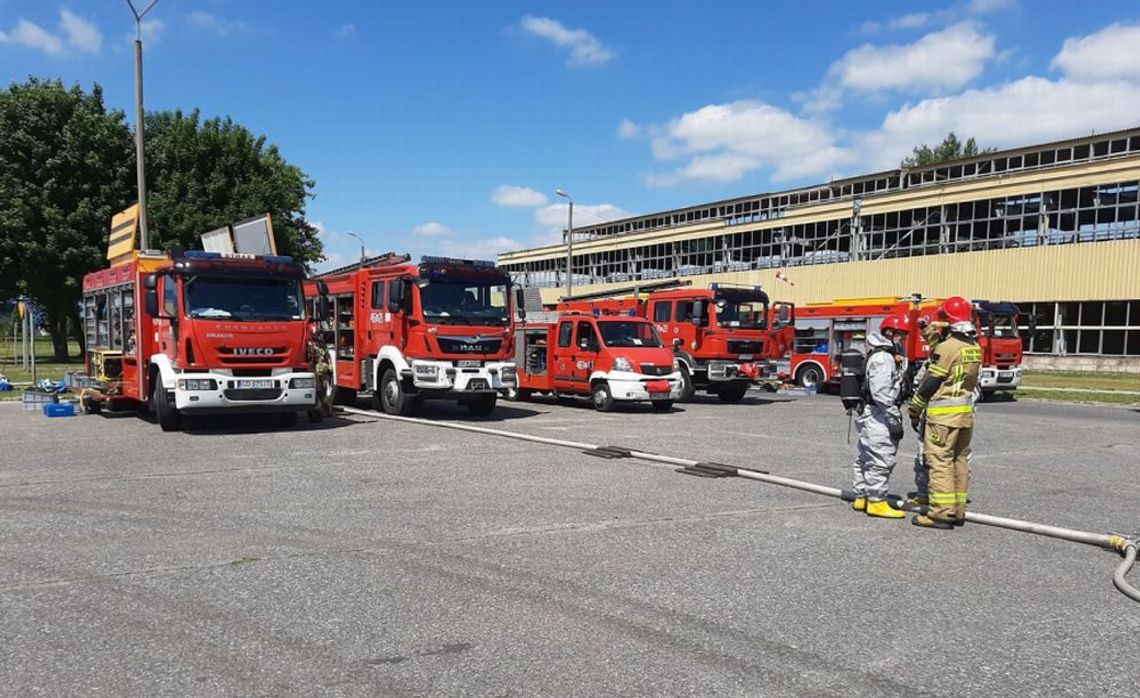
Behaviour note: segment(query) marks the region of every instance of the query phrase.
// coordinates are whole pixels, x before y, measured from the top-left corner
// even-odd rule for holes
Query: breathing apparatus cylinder
[[[864,395],[865,362],[863,353],[856,349],[846,349],[840,353],[840,396],[844,409],[849,410],[857,409],[863,401]]]

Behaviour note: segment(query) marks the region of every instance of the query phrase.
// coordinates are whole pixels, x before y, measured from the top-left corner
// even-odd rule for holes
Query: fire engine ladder
[[[400,254],[393,252],[389,252],[382,255],[364,258],[357,262],[338,268],[317,274],[312,277],[314,279],[320,279],[338,275],[354,271],[365,268],[371,268],[389,266],[408,262],[412,257],[408,254]]]
[[[669,289],[692,285],[692,280],[670,279],[633,285],[594,292],[560,297],[559,301],[589,300],[630,295],[637,295],[644,292]]]

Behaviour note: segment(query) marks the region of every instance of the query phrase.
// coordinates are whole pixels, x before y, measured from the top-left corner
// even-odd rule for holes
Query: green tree
[[[272,216],[278,251],[307,264],[322,259],[322,245],[315,227],[305,219],[305,206],[312,193],[314,181],[298,167],[287,162],[275,146],[228,118],[215,118],[203,121],[197,109],[189,114],[167,111],[148,114],[146,118],[148,199],[148,229],[151,247],[178,245],[188,249],[198,248],[200,234],[268,211]]]
[[[88,95],[77,85],[67,88],[58,80],[40,80],[33,78],[0,91],[0,299],[27,293],[44,311],[57,360],[66,359],[68,328],[80,336],[77,303],[81,295],[83,275],[104,265],[110,216],[133,202],[133,160],[130,134],[122,112],[106,110],[101,87],[96,83]]]
[[[912,156],[904,159],[899,166],[904,169],[928,165],[958,159],[971,157],[993,151],[993,148],[979,149],[973,136],[964,142],[960,141],[955,133],[951,131],[942,142],[933,148],[923,144],[914,148]]]

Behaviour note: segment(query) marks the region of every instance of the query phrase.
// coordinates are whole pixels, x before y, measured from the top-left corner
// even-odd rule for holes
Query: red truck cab
[[[680,396],[681,381],[674,355],[663,343],[653,324],[635,314],[605,314],[599,309],[596,314],[573,311],[562,313],[543,313],[544,317],[526,323],[516,329],[519,366],[518,387],[507,392],[511,399],[526,400],[536,393],[552,394],[558,396],[588,396],[597,411],[611,411],[618,402],[649,401],[657,411],[668,411]]]
[[[371,392],[374,406],[390,414],[408,415],[426,399],[448,399],[466,405],[473,414],[488,414],[494,409],[498,394],[515,385],[509,275],[491,262],[426,256],[414,264],[408,255],[389,254],[322,274],[306,285],[306,295],[316,304],[320,295],[319,281],[327,286],[331,318],[320,327],[319,338],[327,349],[334,375],[329,384],[339,402],[352,402],[359,392]]]
[[[983,352],[983,364],[979,377],[979,383],[984,395],[1000,391],[1014,390],[1020,385],[1022,377],[1023,347],[1019,326],[1020,310],[1015,304],[1007,301],[992,302],[985,300],[974,300],[974,322],[978,330],[980,346]]]

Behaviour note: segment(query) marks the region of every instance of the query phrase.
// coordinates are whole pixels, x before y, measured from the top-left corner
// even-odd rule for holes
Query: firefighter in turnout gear
[[[915,516],[913,523],[918,526],[945,529],[964,523],[968,495],[970,443],[974,424],[974,394],[981,366],[982,352],[976,340],[976,330],[972,323],[972,305],[964,299],[956,297],[947,300],[940,309],[940,316],[948,324],[948,335],[932,348],[926,373],[911,402],[908,410],[912,424],[917,431],[921,419],[925,413],[925,434],[923,447],[926,465],[929,469],[928,514]]]
[[[871,516],[886,518],[903,518],[905,513],[892,507],[886,500],[888,480],[895,464],[899,445],[904,433],[899,403],[906,360],[898,352],[899,340],[905,337],[907,327],[904,319],[892,316],[882,321],[881,332],[870,332],[867,338],[868,347],[865,363],[863,398],[855,423],[859,434],[858,453],[853,465],[853,488],[856,498],[852,507]]]
[[[924,506],[928,505],[929,479],[929,469],[926,463],[924,451],[925,425],[925,413],[923,413],[916,428],[917,436],[917,448],[914,465],[915,490],[908,495],[909,501],[913,504]],[[926,352],[928,356],[933,353],[941,341],[948,324],[938,319],[937,309],[923,310],[917,319],[923,341],[927,344]],[[915,363],[913,373],[911,395],[907,396],[908,401],[913,397],[913,393],[925,378],[928,361],[923,360]]]

